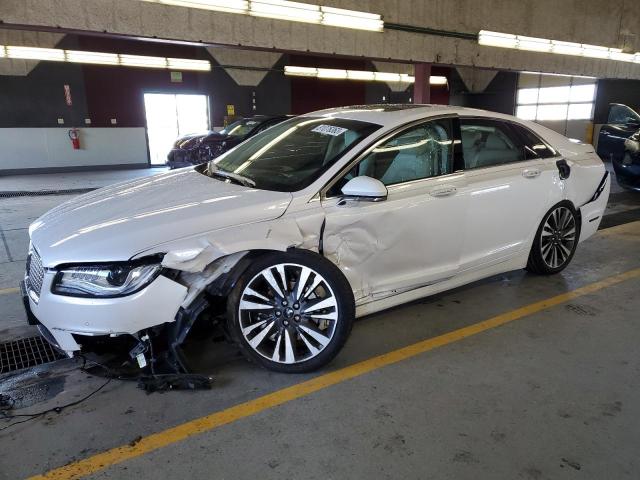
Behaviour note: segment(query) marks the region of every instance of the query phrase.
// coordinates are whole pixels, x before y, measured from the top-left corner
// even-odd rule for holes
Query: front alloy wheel
[[[544,274],[550,274],[557,273],[565,268],[573,257],[579,237],[580,228],[575,209],[568,203],[562,203],[552,208],[545,216],[537,232],[527,265],[527,269],[535,273]]]
[[[340,349],[350,330],[354,312],[352,292],[340,271],[326,259],[310,252],[293,252],[285,254],[275,253],[259,259],[244,274],[230,297],[228,308],[231,332],[245,355],[272,370],[290,372],[303,372],[316,369],[330,361]]]

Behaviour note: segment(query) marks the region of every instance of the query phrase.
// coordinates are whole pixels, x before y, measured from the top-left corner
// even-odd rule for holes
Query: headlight
[[[159,274],[161,270],[160,263],[120,263],[116,264],[84,265],[64,267],[59,270],[55,277],[51,291],[56,294],[85,297],[117,297],[131,294],[142,289],[152,282]]]

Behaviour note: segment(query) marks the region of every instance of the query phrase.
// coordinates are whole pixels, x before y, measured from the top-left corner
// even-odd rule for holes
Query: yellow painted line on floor
[[[0,295],[10,294],[17,293],[19,292],[19,288],[11,287],[13,288],[10,288],[0,289]]]
[[[320,376],[214,413],[190,421],[145,437],[133,445],[120,446],[33,477],[30,479],[77,479],[200,434],[253,415],[376,370],[402,361],[439,347],[461,340],[577,298],[640,276],[640,268],[638,268],[520,308],[434,338],[428,339]]]

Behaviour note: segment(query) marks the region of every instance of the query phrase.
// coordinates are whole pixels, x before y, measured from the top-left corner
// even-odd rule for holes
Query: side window
[[[406,130],[375,148],[359,163],[357,171],[353,172],[354,176],[366,175],[379,180],[387,186],[405,182],[437,176],[451,172],[453,149],[451,120],[445,119],[428,122]]]
[[[611,104],[609,109],[608,124],[620,124],[635,123],[640,122],[640,116],[633,110],[625,105],[617,104]]]
[[[511,126],[519,135],[524,143],[524,149],[525,159],[529,160],[541,158],[548,158],[556,156],[557,152],[532,131],[517,124],[513,123]]]
[[[524,147],[514,134],[510,130],[507,125],[502,122],[485,119],[469,119],[461,118],[460,122],[461,130],[461,137],[465,164],[465,168],[470,169],[504,164],[524,160]]]

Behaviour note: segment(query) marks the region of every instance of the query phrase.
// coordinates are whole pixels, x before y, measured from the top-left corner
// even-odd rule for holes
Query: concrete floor
[[[640,478],[640,358],[637,347],[640,342],[639,299],[640,276],[527,316],[519,320],[374,371],[94,473],[87,478],[402,478],[473,479]],[[0,432],[0,479],[13,479],[38,474],[199,417],[207,415],[389,351],[468,326],[540,300],[640,267],[640,221],[605,229],[579,247],[572,264],[559,276],[539,277],[520,271],[494,277],[462,288],[359,320],[345,349],[327,369],[314,375],[291,376],[269,373],[246,362],[227,346],[212,343],[210,348],[224,351],[208,371],[216,379],[213,390],[146,395],[131,382],[112,381],[101,392],[78,406]],[[78,370],[79,362],[68,360],[0,380],[0,392],[23,390],[19,413],[35,412],[79,399],[105,382]],[[26,249],[26,226],[41,213],[69,196],[0,198],[0,220],[6,248],[0,247],[0,289],[14,287],[22,274]],[[18,294],[0,294],[0,341],[27,333]],[[624,194],[614,202],[611,216],[640,208],[640,196]],[[0,419],[0,429],[9,422]]]

